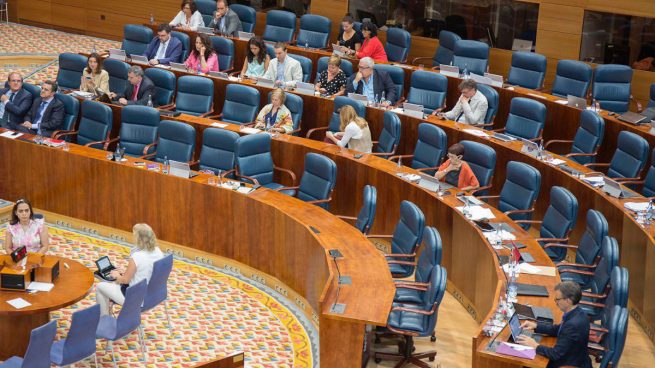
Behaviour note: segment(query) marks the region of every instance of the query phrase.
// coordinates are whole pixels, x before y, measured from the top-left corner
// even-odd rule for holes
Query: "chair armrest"
[[[624,180],[620,182],[622,183],[620,184],[628,184],[643,185],[645,182],[645,180]]]
[[[438,170],[438,167],[426,167],[428,168],[423,168],[415,169],[416,171],[423,172],[425,171],[436,170],[434,171]]]
[[[564,155],[564,156],[568,158],[571,157],[592,157],[597,156],[597,152],[592,152],[594,153],[571,153]]]
[[[222,179],[226,176],[231,173],[236,173],[236,169],[229,169],[231,170],[222,171],[220,176]]]
[[[402,288],[403,289],[408,289],[420,291],[426,291],[428,287],[424,286],[415,285],[407,284],[395,284],[397,290],[398,289]]]
[[[218,114],[209,116],[206,117],[209,119],[219,120],[222,119],[223,113]]]
[[[574,249],[578,249],[578,246],[576,245],[572,245],[556,243],[548,243],[543,246],[544,250],[545,249],[553,247],[560,248]]]
[[[514,222],[518,224],[524,223],[535,224],[540,224],[544,221],[536,220],[515,220]]]
[[[256,185],[260,185],[259,184],[258,180],[252,177],[247,176],[243,175],[239,175],[241,174],[237,175],[241,178],[245,178],[251,181]]]
[[[351,216],[335,215],[339,218],[346,220],[351,220],[356,221],[357,219],[357,217]]]
[[[494,124],[493,120],[492,122],[488,123],[477,124],[473,126],[485,128],[488,127],[493,127]]]
[[[104,140],[106,141],[98,141],[90,142],[84,145],[86,147],[90,147],[94,145],[100,144],[104,144],[102,149],[105,150],[107,150],[108,144],[109,144],[108,141]]]
[[[107,150],[110,144],[116,142],[120,141],[120,136],[118,136],[118,137],[104,141],[105,143],[104,147],[102,148],[105,150]],[[98,143],[100,143],[99,141]]]
[[[602,293],[604,294],[599,294],[582,291],[582,296],[589,297],[597,299],[603,299],[607,297],[608,296],[607,292]]]
[[[537,238],[534,240],[541,242],[562,242],[560,243],[568,242],[569,240],[568,236],[567,238]],[[522,221],[516,221],[515,222],[519,223]],[[577,248],[577,246],[573,246],[576,248]]]
[[[61,137],[68,136],[76,136],[78,133],[78,131],[58,131],[52,134],[55,139],[60,139]],[[100,141],[100,142],[104,142],[105,141]],[[99,142],[95,142],[98,143],[100,143]],[[58,134],[55,134],[56,133]]]
[[[327,131],[328,129],[328,127],[326,126],[324,127],[320,127],[311,129],[307,132],[306,137],[306,138],[310,138],[310,137],[314,132],[319,131]]]
[[[228,74],[231,76],[239,77],[238,76],[240,75],[241,71],[232,71],[234,72]]]
[[[433,58],[428,56],[424,57],[417,57],[413,59],[412,58],[411,64],[414,65],[417,61],[422,60],[433,61]]]
[[[207,112],[200,115],[198,116],[202,118],[207,118],[207,117],[212,115],[213,114],[214,114],[213,108],[211,109]]]
[[[581,304],[590,306],[600,308],[604,308],[605,306],[605,304],[601,303],[592,302],[584,300],[580,300],[579,303]]]
[[[141,156],[140,159],[147,159],[155,156],[156,154],[156,152],[153,153]]]
[[[547,149],[548,146],[552,144],[570,143],[574,143],[573,142],[572,140],[551,140],[545,143],[547,144],[544,145],[544,149]]]
[[[507,129],[503,128],[498,128],[500,129],[495,129],[489,130],[493,132],[497,132],[501,133],[505,131]]]
[[[593,276],[594,274],[594,272],[589,271],[585,271],[573,269],[567,269],[566,273],[580,274],[578,275]],[[583,293],[584,295],[584,292]]]
[[[388,160],[392,161],[396,161],[401,160],[401,162],[403,158],[407,158],[415,156],[411,154],[408,155],[395,155],[388,158]]]
[[[602,345],[594,343],[588,343],[587,348],[593,350],[602,352],[606,351],[604,347]]]
[[[374,152],[369,154],[379,157],[383,157],[387,158],[395,153],[395,152],[388,153],[380,152]]]
[[[609,331],[608,329],[598,326],[596,326],[592,324],[591,326],[590,324],[590,330],[596,331],[604,333],[608,333]]]
[[[487,195],[483,196],[479,196],[475,198],[482,199],[496,199],[500,197],[500,195]],[[479,191],[481,189],[479,188],[475,191]]]
[[[290,190],[295,190],[299,189],[299,186],[284,186],[286,187],[282,187],[275,189],[275,191]]]
[[[228,74],[234,70],[234,68],[232,67],[229,68],[224,70],[220,70],[220,72],[227,73],[228,73]]]
[[[154,147],[158,145],[158,140],[157,140],[152,143],[145,146],[143,152],[144,157],[146,156],[150,156],[148,153],[149,150]]]
[[[274,166],[274,169],[279,171],[287,173],[291,178],[292,180],[292,186],[295,186],[296,184],[296,175],[290,170],[286,169],[276,166]]]
[[[306,201],[306,203],[314,204],[318,204],[331,202],[332,198],[333,197],[328,197],[330,198],[317,200]]]
[[[397,286],[402,285],[410,285],[424,287],[426,288],[430,286],[430,283],[424,283],[415,281],[405,280],[394,280],[394,284]]]
[[[170,104],[161,106],[158,107],[159,110],[171,111],[175,108],[176,104],[174,103]]]
[[[368,238],[391,238],[394,236],[392,235],[373,235],[369,234],[365,236]]]
[[[436,302],[435,304],[431,310],[429,311],[422,310],[409,308],[405,307],[396,307],[392,308],[392,311],[401,311],[403,312],[414,313],[429,316],[436,312]]]
[[[492,187],[492,185],[486,185],[488,186],[483,186],[476,189],[472,191],[471,190],[471,195],[474,195],[475,197],[475,193],[485,190],[491,189]],[[486,196],[488,197],[492,197],[499,198],[499,196]],[[476,197],[479,198],[481,197]]]
[[[590,265],[586,264],[583,264],[571,263],[563,261],[558,263],[555,266],[559,268],[561,267],[566,269],[561,271],[562,272],[566,272],[564,271],[569,268],[566,267],[582,268],[587,269],[594,269],[598,266],[595,264]]]
[[[530,208],[532,209],[518,210],[512,210],[504,212],[506,215],[517,214],[526,213],[530,213],[534,212],[534,208]]]
[[[610,163],[586,163],[588,164],[584,164],[584,166],[589,168],[596,167],[609,167],[610,165]]]
[[[623,183],[627,181],[629,182],[634,181],[638,181],[642,179],[639,177],[634,177],[632,178],[613,178],[612,180],[616,181],[617,182]]]
[[[390,260],[388,260],[387,263],[390,264],[397,264],[411,266],[416,266],[416,262],[408,261]]]
[[[390,253],[388,254],[384,254],[385,257],[398,258],[409,258],[416,257],[416,253],[406,254],[398,254]]]

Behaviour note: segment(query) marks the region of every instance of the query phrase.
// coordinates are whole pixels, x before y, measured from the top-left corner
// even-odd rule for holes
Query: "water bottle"
[[[199,61],[197,65],[197,74],[201,74],[201,62]]]
[[[266,117],[265,126],[265,131],[269,132],[267,131],[270,129],[271,123],[271,117],[269,116]]]
[[[600,104],[598,100],[594,100],[594,108],[596,112],[600,112],[601,110]]]
[[[151,12],[150,16],[149,21],[150,19],[150,24],[153,25],[155,24],[155,19],[153,14]]]
[[[537,156],[537,158],[542,158],[543,156],[544,148],[543,143],[543,139],[539,141]]]
[[[165,156],[163,165],[163,169],[162,170],[163,174],[168,174],[169,172],[169,161],[167,157],[168,156]]]
[[[502,245],[502,239],[501,232],[499,228],[500,227],[496,227],[494,237],[494,245],[497,247],[501,247]]]
[[[466,218],[469,219],[470,217],[469,201],[467,198],[463,197],[464,201],[463,213]]]
[[[515,260],[511,259],[510,262],[510,266],[508,282],[507,295],[507,301],[516,301],[518,289],[517,281]]]
[[[116,161],[120,161],[121,157],[120,144],[117,144],[116,147],[116,149],[114,153],[114,160]]]
[[[308,49],[309,49],[309,46],[307,40],[305,43],[305,48]]]
[[[217,179],[218,186],[222,186],[223,182],[221,181],[223,181],[222,174],[222,170],[219,169],[218,172],[217,177],[218,175],[218,181]]]
[[[468,79],[470,78],[470,74],[468,70],[468,64],[465,64],[463,71],[463,77],[464,79]]]
[[[150,94],[148,97],[147,106],[152,108],[153,106],[152,97]]]
[[[386,101],[386,99],[385,92],[383,91],[381,96],[380,103],[381,104],[385,103]]]

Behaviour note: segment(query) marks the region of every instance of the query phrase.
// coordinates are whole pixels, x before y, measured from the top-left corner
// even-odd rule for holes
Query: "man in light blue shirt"
[[[286,44],[279,42],[274,45],[276,57],[270,60],[268,68],[265,75],[266,79],[275,80],[275,87],[294,87],[297,82],[302,81],[303,75],[302,68],[299,61],[287,55]]]

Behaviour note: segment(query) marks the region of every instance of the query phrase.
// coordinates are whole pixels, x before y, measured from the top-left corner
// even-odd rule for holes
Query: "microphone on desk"
[[[338,265],[337,258],[343,258],[342,253],[337,249],[332,249],[328,251],[334,262],[338,277],[337,280],[337,287],[335,300],[333,304],[331,305],[330,310],[331,313],[339,314],[343,314],[345,310],[346,305],[342,303],[338,303],[340,292],[341,285],[350,285],[352,282],[350,276],[342,276]]]

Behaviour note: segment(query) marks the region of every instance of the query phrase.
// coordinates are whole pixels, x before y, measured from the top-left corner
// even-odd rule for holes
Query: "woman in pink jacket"
[[[199,73],[207,73],[211,71],[219,71],[218,56],[212,49],[211,42],[208,35],[202,34],[197,34],[195,41],[195,47],[185,62],[185,64],[189,70],[195,71]]]

